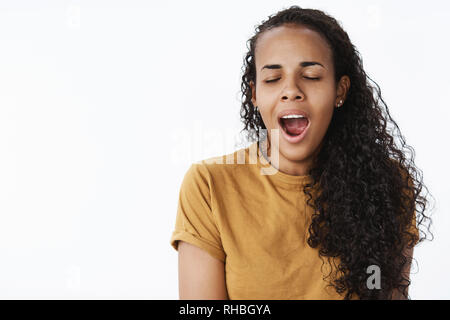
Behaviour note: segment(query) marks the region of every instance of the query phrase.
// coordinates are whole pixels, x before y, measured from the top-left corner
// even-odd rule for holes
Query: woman
[[[382,98],[378,85],[376,91],[370,86],[358,52],[336,20],[321,11],[293,6],[270,17],[256,29],[256,34],[249,40],[250,48],[244,60],[245,71],[242,77],[243,100],[241,115],[251,146],[228,155],[204,160],[192,165],[186,174],[181,187],[176,224],[171,240],[172,246],[179,251],[179,287],[181,299],[408,299],[409,274],[414,245],[427,238],[419,236],[419,226],[432,222],[424,213],[428,200],[420,194],[424,185],[413,160],[406,159],[403,148],[413,149],[407,145]],[[387,127],[389,121],[398,132],[402,148],[397,147]]]

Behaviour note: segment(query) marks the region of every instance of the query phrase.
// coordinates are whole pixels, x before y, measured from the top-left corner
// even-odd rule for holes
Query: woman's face
[[[349,79],[346,75],[336,84],[334,77],[334,69],[331,50],[324,39],[316,32],[305,27],[284,25],[264,32],[257,41],[255,49],[256,79],[256,86],[251,82],[253,105],[258,107],[268,132],[270,143],[271,129],[279,129],[279,169],[293,175],[306,175],[319,149],[332,117],[333,111],[340,100],[345,101],[345,95],[349,86]],[[295,113],[303,111],[308,117],[307,128],[302,134],[301,140],[289,139],[283,131],[282,123],[286,123],[278,118],[289,109]],[[307,78],[319,78],[314,80]]]

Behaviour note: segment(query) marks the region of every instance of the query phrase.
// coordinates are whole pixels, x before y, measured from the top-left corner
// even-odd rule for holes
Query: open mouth
[[[289,115],[291,116],[286,116],[279,118],[279,123],[283,130],[286,134],[292,137],[296,137],[302,134],[308,126],[309,122],[308,118],[296,115]]]

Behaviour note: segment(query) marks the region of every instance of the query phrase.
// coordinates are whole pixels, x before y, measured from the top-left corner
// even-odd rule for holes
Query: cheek
[[[314,126],[313,130],[320,135],[324,134],[327,130],[333,115],[333,110],[332,105],[331,107],[325,108],[319,112],[315,113],[314,116]]]
[[[319,94],[314,96],[315,99],[311,99],[311,103],[313,111],[312,115],[314,120],[316,120],[318,126],[327,128],[332,117],[334,110],[335,91],[329,89],[324,91]]]
[[[269,107],[262,107],[260,110],[261,116],[266,127],[267,128],[275,128],[278,126],[276,122],[278,121],[276,120],[273,119],[274,110]]]
[[[261,112],[261,116],[263,121],[266,128],[266,129],[270,129],[273,128],[273,125],[270,119],[270,115],[265,112]]]

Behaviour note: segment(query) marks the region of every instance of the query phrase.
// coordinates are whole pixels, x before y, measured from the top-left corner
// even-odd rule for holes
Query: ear
[[[253,106],[256,106],[257,105],[256,100],[256,88],[253,82],[254,81],[250,81],[250,85],[252,93],[252,99],[251,99]]]
[[[337,85],[337,95],[335,104],[337,104],[341,99],[345,104],[345,100],[347,96],[350,86],[350,79],[347,75],[343,75],[345,76],[342,76]]]

